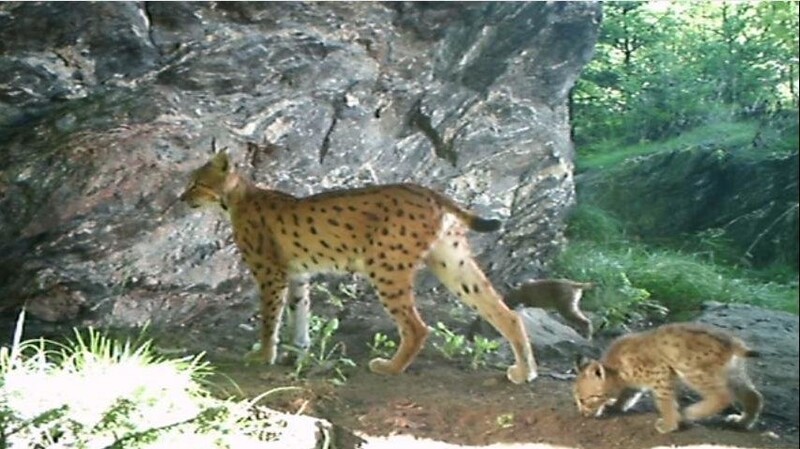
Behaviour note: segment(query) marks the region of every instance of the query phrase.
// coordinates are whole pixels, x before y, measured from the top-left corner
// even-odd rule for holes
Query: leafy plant
[[[345,345],[340,341],[334,342],[333,337],[339,326],[338,318],[324,319],[317,316],[311,316],[309,330],[312,344],[305,350],[286,345],[287,350],[295,352],[297,356],[293,375],[298,378],[303,378],[314,374],[332,372],[334,376],[333,381],[339,383],[347,381],[346,369],[356,366],[354,362],[346,356]]]
[[[514,413],[506,413],[498,416],[495,421],[498,427],[502,429],[506,429],[510,428],[514,426]]]
[[[500,346],[500,342],[478,335],[474,336],[471,342],[463,335],[457,333],[450,329],[443,322],[437,322],[436,326],[433,330],[433,334],[435,338],[433,345],[444,357],[450,360],[458,358],[465,358],[469,360],[469,365],[473,370],[485,365],[487,357],[496,352]]]
[[[313,283],[313,288],[318,292],[326,296],[325,302],[335,307],[336,309],[340,310],[344,309],[344,302],[341,296],[338,295],[331,291],[325,284],[321,283]]]
[[[388,335],[378,332],[374,334],[371,342],[367,344],[370,350],[371,357],[379,357],[388,358],[393,355],[397,347],[396,342],[391,339]]]
[[[441,322],[437,322],[436,327],[432,329],[435,340],[432,344],[443,356],[449,360],[469,354],[469,349],[467,340],[465,336],[454,332]]]
[[[486,360],[487,356],[496,353],[500,347],[500,341],[489,339],[480,335],[475,335],[470,349],[470,365],[472,369],[477,369],[482,366],[486,365],[487,361]]]

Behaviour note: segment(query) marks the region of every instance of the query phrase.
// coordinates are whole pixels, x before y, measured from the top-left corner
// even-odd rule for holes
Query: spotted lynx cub
[[[574,326],[581,335],[587,339],[591,339],[593,332],[593,327],[591,322],[580,309],[579,304],[583,291],[593,288],[593,283],[582,283],[564,279],[543,279],[525,282],[511,291],[504,297],[508,306],[513,308],[519,305],[547,309],[554,309],[568,322]]]
[[[660,416],[655,426],[659,432],[666,433],[676,430],[681,420],[691,421],[712,416],[724,410],[735,400],[743,407],[743,414],[729,416],[727,420],[749,430],[756,421],[762,408],[762,396],[754,387],[745,370],[745,358],[759,356],[739,339],[717,328],[694,323],[677,323],[664,325],[648,331],[625,335],[616,339],[606,351],[600,361],[584,359],[578,360],[578,375],[574,385],[574,396],[580,412],[585,416],[600,416],[608,405],[624,412],[634,405],[643,390],[652,390]],[[677,378],[702,396],[702,400],[688,407],[680,415],[674,389]]]
[[[413,291],[414,278],[421,265],[426,264],[448,289],[474,308],[510,342],[516,361],[507,371],[508,378],[515,383],[530,381],[537,375],[533,352],[520,319],[504,304],[471,255],[466,237],[467,227],[480,233],[499,229],[500,221],[483,219],[461,208],[449,199],[429,189],[413,184],[386,185],[333,191],[300,198],[278,191],[259,188],[231,168],[227,154],[223,151],[191,174],[191,182],[180,198],[193,207],[215,204],[227,211],[231,220],[235,242],[258,284],[261,295],[261,348],[251,356],[270,364],[275,362],[279,326],[288,286],[290,291],[290,319],[297,346],[307,344],[308,293],[303,280],[305,275],[317,272],[354,272],[366,276],[375,288],[382,304],[394,320],[400,335],[400,345],[391,360],[376,358],[368,365],[374,373],[391,374],[403,372],[421,350],[429,331],[416,309]]]

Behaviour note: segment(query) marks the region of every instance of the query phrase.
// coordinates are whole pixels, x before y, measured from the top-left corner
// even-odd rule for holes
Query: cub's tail
[[[569,281],[573,287],[578,288],[582,290],[589,290],[595,287],[597,285],[593,282],[583,282]]]

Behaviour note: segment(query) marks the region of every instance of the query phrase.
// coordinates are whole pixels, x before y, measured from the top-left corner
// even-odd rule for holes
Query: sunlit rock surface
[[[0,3],[0,300],[7,313],[26,301],[31,314],[51,322],[139,325],[149,321],[157,325],[232,328],[254,313],[253,286],[231,241],[228,224],[219,214],[188,211],[179,204],[167,209],[182,189],[188,173],[209,156],[211,138],[230,149],[239,168],[264,184],[302,195],[331,188],[408,181],[439,189],[486,216],[503,218],[502,232],[471,236],[480,261],[496,283],[538,276],[563,241],[564,217],[574,199],[567,93],[592,54],[600,18],[600,4],[584,2],[476,3],[146,3]]]

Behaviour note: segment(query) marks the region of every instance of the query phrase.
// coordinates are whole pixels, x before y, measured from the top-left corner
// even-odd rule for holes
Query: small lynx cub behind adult
[[[472,306],[510,342],[517,362],[507,370],[507,377],[517,384],[536,378],[536,367],[531,347],[520,319],[502,301],[471,255],[466,236],[467,228],[484,233],[500,227],[499,221],[483,219],[461,208],[451,200],[429,189],[414,184],[397,184],[331,191],[307,197],[295,197],[283,192],[257,187],[230,167],[227,155],[223,151],[193,173],[188,188],[180,197],[191,206],[219,205],[229,213],[236,244],[258,283],[261,295],[261,348],[254,356],[268,364],[275,361],[279,325],[288,288],[296,344],[303,347],[308,341],[308,293],[303,282],[305,275],[317,272],[355,272],[366,276],[375,288],[382,304],[394,320],[400,335],[400,345],[391,360],[373,359],[369,366],[373,372],[387,374],[402,373],[415,358],[430,332],[416,310],[413,290],[415,274],[425,263],[448,289],[468,304]]]
[[[751,428],[758,418],[763,404],[762,396],[754,387],[746,372],[745,358],[759,356],[739,339],[719,329],[705,325],[690,323],[673,323],[643,332],[625,335],[614,341],[599,361],[584,359],[578,360],[578,374],[574,386],[574,397],[580,412],[585,416],[600,416],[608,405],[622,411],[629,409],[639,398],[642,391],[651,389],[660,415],[655,427],[661,434],[677,430],[681,420],[692,421],[716,415],[737,401],[743,410],[742,414],[729,416],[727,420],[747,429]],[[675,384],[678,379],[702,396],[702,400],[687,407],[681,416],[675,396]]]
[[[522,284],[508,293],[505,298],[507,305],[512,308],[520,305],[531,307],[556,310],[566,321],[573,325],[584,338],[591,339],[593,332],[592,323],[583,313],[580,309],[579,303],[584,290],[592,289],[594,284],[577,282],[566,279],[542,279],[529,281]]]

